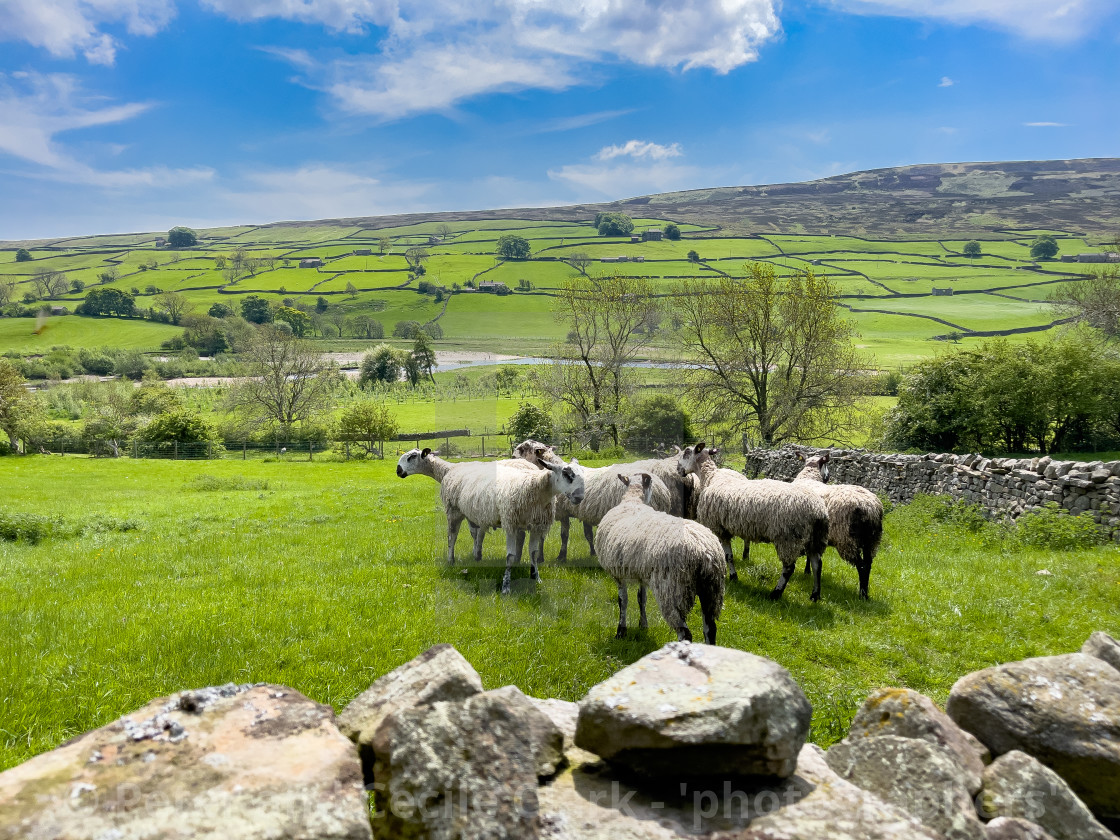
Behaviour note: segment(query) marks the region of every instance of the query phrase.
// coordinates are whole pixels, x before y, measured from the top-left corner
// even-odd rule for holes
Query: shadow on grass
[[[603,659],[619,661],[630,664],[661,648],[663,643],[648,630],[637,629],[636,622],[628,630],[626,639],[616,639],[613,623],[609,629],[605,627],[602,637],[589,643],[589,648],[595,655]]]
[[[853,570],[851,581],[835,581],[827,572],[822,570],[821,587],[821,601],[814,603],[807,599],[812,589],[812,577],[798,571],[791,578],[781,599],[770,601],[770,593],[779,578],[779,571],[766,565],[738,565],[739,581],[728,581],[724,603],[731,601],[752,607],[755,611],[777,616],[807,626],[827,628],[835,625],[837,615],[864,615],[884,618],[892,613],[890,604],[881,599],[864,600],[858,597],[858,584]]]

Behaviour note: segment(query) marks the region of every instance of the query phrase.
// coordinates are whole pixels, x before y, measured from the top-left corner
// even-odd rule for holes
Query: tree
[[[515,365],[502,365],[494,375],[496,390],[499,396],[503,393],[510,394],[521,380],[522,376],[520,371]]]
[[[648,444],[685,444],[695,441],[689,415],[672,396],[661,394],[644,399],[634,407],[629,420],[629,437],[638,442],[647,444],[643,449],[651,452],[654,447]],[[628,448],[636,448],[632,444]]]
[[[15,258],[16,262],[20,262],[31,261],[33,258],[31,252],[24,248],[17,249]]]
[[[436,232],[442,241],[450,237],[452,233],[452,229],[448,223],[440,223],[436,228]]]
[[[416,358],[410,352],[400,351],[397,355],[405,380],[414,388],[419,384],[422,372],[419,364]]]
[[[962,252],[967,258],[974,259],[980,257],[982,254],[981,244],[976,240],[971,240],[963,246]]]
[[[306,341],[272,326],[263,326],[257,331],[243,359],[247,378],[230,391],[229,406],[251,422],[273,425],[281,440],[290,440],[295,424],[303,424],[330,408],[340,379],[337,366]]]
[[[564,258],[565,262],[582,274],[586,276],[588,268],[592,262],[590,255],[582,251],[577,251],[569,254]]]
[[[510,418],[507,428],[511,437],[518,441],[532,439],[547,444],[552,443],[554,439],[552,419],[546,410],[534,404],[523,402]]]
[[[393,334],[393,338],[410,339],[414,339],[421,327],[420,322],[413,320],[400,320],[394,325]]]
[[[413,246],[406,250],[404,256],[407,264],[412,272],[422,274],[423,263],[428,259],[430,255],[428,249],[420,246]]]
[[[513,234],[508,234],[500,237],[497,246],[497,252],[499,256],[508,259],[527,259],[530,255],[531,251],[529,241],[521,236]]]
[[[114,267],[112,267],[98,274],[98,278],[101,284],[108,284],[116,281],[119,276],[119,271]]]
[[[371,385],[379,382],[391,384],[399,381],[401,376],[401,364],[394,350],[386,344],[381,344],[364,355],[360,367],[358,382],[360,387],[367,388]]]
[[[1120,339],[1120,266],[1110,265],[1092,272],[1088,278],[1079,282],[1071,282],[1054,292],[1050,298],[1061,314],[1099,330],[1110,340]]]
[[[348,297],[352,299],[356,297],[358,293],[358,289],[352,282],[348,281],[345,288],[345,291]]]
[[[677,241],[681,239],[681,232],[679,226],[674,223],[667,223],[663,229],[664,235],[667,240],[673,241]]]
[[[682,294],[675,299],[683,321],[678,337],[686,365],[680,375],[694,406],[733,429],[755,437],[768,448],[788,440],[810,441],[840,437],[856,427],[864,384],[860,373],[868,366],[853,347],[854,329],[833,302],[839,290],[826,279],[807,271],[780,278],[773,264],[751,263],[744,277],[722,276],[713,281],[694,279],[683,284]]]
[[[687,254],[687,259],[689,262],[696,263],[700,263],[700,256],[696,250],[690,250]]]
[[[391,238],[387,236],[378,239],[379,252],[382,255],[391,250],[392,242]]]
[[[365,313],[353,316],[349,322],[351,332],[354,336],[367,339],[380,339],[384,338],[384,327],[380,321]]]
[[[600,236],[629,236],[632,232],[634,227],[632,219],[625,213],[603,213],[596,216],[596,227]]]
[[[411,354],[411,358],[415,363],[420,373],[426,375],[433,384],[435,384],[433,370],[437,363],[436,353],[431,344],[429,338],[423,331],[419,331],[416,336]]]
[[[1030,255],[1032,259],[1051,259],[1058,254],[1059,247],[1055,238],[1050,235],[1041,235],[1033,241],[1030,250]]]
[[[272,323],[274,316],[271,307],[268,301],[257,295],[249,295],[241,300],[240,305],[242,318],[251,323],[262,324]]]
[[[16,295],[16,281],[11,280],[0,281],[0,307],[4,306],[14,300]]]
[[[326,315],[326,319],[336,330],[339,338],[342,337],[344,327],[347,321],[346,313],[341,308],[335,308]]]
[[[398,424],[396,418],[387,406],[368,400],[351,404],[342,414],[339,423],[339,432],[343,439],[356,442],[363,447],[368,455],[376,455],[381,458],[385,457],[381,443],[392,438],[398,433]]]
[[[191,311],[194,307],[193,303],[183,294],[172,291],[167,291],[157,294],[155,302],[155,307],[167,315],[173,325],[179,325],[183,316]]]
[[[189,228],[181,226],[177,226],[168,231],[167,242],[170,248],[189,248],[198,245],[198,238],[196,232]]]
[[[292,332],[296,337],[303,338],[307,333],[311,325],[311,319],[308,314],[289,306],[280,306],[275,312],[274,319],[287,323],[291,328]]]
[[[568,326],[567,340],[554,351],[555,362],[551,375],[541,382],[549,395],[566,408],[580,428],[589,431],[589,446],[597,451],[604,435],[619,445],[621,419],[633,386],[632,369],[627,366],[635,357],[640,347],[638,328],[653,305],[648,282],[643,278],[613,276],[594,278],[575,277],[563,284],[558,292],[555,316]]]
[[[137,437],[141,441],[162,443],[166,442],[193,443],[211,442],[217,440],[217,433],[214,427],[193,410],[180,407],[158,414],[138,430]]]
[[[208,311],[209,316],[219,319],[224,319],[233,315],[235,315],[233,309],[227,305],[222,303],[216,303],[212,305]]]
[[[4,358],[0,358],[0,428],[8,437],[12,451],[19,451],[18,441],[21,427],[38,415],[41,411],[41,407],[35,396],[25,388],[23,376],[13,362]]]
[[[330,306],[329,302],[324,296],[319,296],[316,301],[315,307],[315,311],[320,314],[326,313]]]
[[[52,299],[64,295],[69,289],[69,283],[66,277],[62,272],[54,271],[45,271],[34,275],[31,279],[39,298],[44,299]]]
[[[79,293],[85,290],[85,282],[79,279],[72,279],[70,282],[70,291],[74,293]]]
[[[78,315],[95,316],[114,316],[129,317],[137,314],[133,296],[119,289],[103,287],[91,290],[87,294],[82,304],[77,307],[76,311]]]

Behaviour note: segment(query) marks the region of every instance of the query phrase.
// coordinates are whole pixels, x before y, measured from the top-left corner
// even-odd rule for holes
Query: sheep
[[[405,476],[427,470],[440,481],[440,494],[448,520],[449,562],[454,563],[454,543],[464,518],[476,527],[475,556],[479,559],[482,539],[487,529],[501,527],[506,533],[506,568],[501,587],[502,594],[509,593],[512,565],[520,562],[525,540],[525,531],[529,531],[529,545],[532,581],[539,582],[538,562],[542,561],[543,540],[553,521],[553,497],[562,493],[576,504],[583,500],[584,492],[582,469],[574,458],[569,464],[548,462],[540,469],[531,464],[517,464],[509,462],[472,462],[450,465],[440,459],[426,468],[407,452],[398,464],[398,475]],[[419,462],[434,461],[429,449],[419,455]]]
[[[675,630],[679,641],[692,641],[687,618],[698,595],[702,611],[704,643],[715,645],[716,641],[716,622],[722,610],[727,569],[720,540],[710,530],[699,523],[681,519],[650,507],[655,479],[650,473],[640,472],[631,476],[615,474],[624,489],[622,500],[602,517],[599,527],[599,564],[615,579],[618,589],[619,620],[615,638],[625,638],[627,630],[628,583],[635,580],[639,585],[640,629],[647,629],[646,600],[647,587],[651,589],[666,622]]]
[[[396,469],[397,476],[402,479],[415,474],[427,475],[442,485],[444,478],[451,469],[471,463],[493,467],[496,463],[520,469],[534,470],[539,469],[536,465],[521,459],[510,459],[494,462],[464,462],[453,464],[441,458],[429,448],[411,449],[400,457]],[[468,519],[468,525],[474,546],[473,557],[476,562],[481,561],[482,551],[486,529],[480,529],[476,523]],[[448,528],[449,562],[455,564],[454,547],[463,520],[459,519],[453,524],[449,518]]]
[[[827,546],[828,514],[824,502],[813,492],[802,486],[771,480],[750,480],[736,471],[717,468],[703,441],[683,450],[678,457],[678,468],[681,474],[696,474],[698,499],[696,505],[697,521],[711,529],[721,541],[730,570],[731,579],[736,581],[737,575],[731,549],[731,538],[735,535],[744,539],[743,560],[748,561],[750,542],[768,542],[774,545],[783,566],[781,578],[770,594],[772,601],[780,598],[801,554],[806,554],[814,576],[814,584],[810,599],[815,602],[820,598],[821,555]]]
[[[630,464],[619,464],[596,468],[584,468],[585,486],[585,498],[577,507],[569,504],[563,496],[557,498],[555,516],[561,527],[561,547],[557,559],[561,562],[566,562],[571,517],[581,521],[591,556],[596,557],[594,530],[606,513],[620,502],[625,491],[625,486],[615,480],[616,475],[629,475],[636,471]],[[528,439],[514,449],[515,456],[540,467],[546,459],[555,462],[558,458],[552,448]],[[669,512],[672,506],[671,492],[661,479],[653,476],[651,505],[655,510]],[[535,454],[543,450],[543,456]]]
[[[859,597],[869,600],[869,578],[872,564],[882,537],[884,509],[880,500],[873,492],[861,486],[848,484],[828,485],[830,455],[826,452],[807,459],[799,452],[798,457],[806,464],[794,479],[794,483],[815,492],[825,503],[829,517],[828,544],[835,548],[840,557],[855,568],[859,576]],[[806,570],[808,574],[809,564],[807,559]]]
[[[653,508],[681,517],[688,510],[692,479],[678,475],[675,456],[665,459],[652,459],[625,464],[617,464],[599,468],[585,468],[587,487],[587,497],[577,510],[566,504],[562,498],[557,501],[556,518],[560,521],[561,547],[557,559],[562,562],[566,561],[570,528],[570,519],[574,517],[583,523],[584,536],[588,543],[590,556],[596,557],[594,529],[608,510],[618,503],[624,490],[615,483],[612,476],[643,471],[651,473],[654,477]],[[557,460],[553,448],[529,439],[516,446],[513,451],[516,457],[541,466],[543,460]],[[543,457],[535,455],[543,448]]]

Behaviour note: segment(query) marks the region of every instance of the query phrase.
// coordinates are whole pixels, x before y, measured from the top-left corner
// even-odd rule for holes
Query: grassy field
[[[500,534],[488,537],[484,562],[446,566],[436,484],[427,478],[396,479],[392,462],[152,462],[32,457],[0,459],[0,514],[49,513],[60,520],[59,533],[36,544],[0,541],[0,770],[177,689],[230,682],[283,682],[339,709],[377,677],[437,642],[451,642],[477,667],[488,689],[514,682],[530,694],[578,700],[592,684],[673,638],[654,608],[649,630],[615,641],[615,585],[588,559],[582,537],[575,537],[569,564],[545,563],[539,590],[529,588],[525,566],[518,570],[514,596],[496,595],[504,554]],[[968,671],[1016,658],[1076,650],[1092,630],[1120,631],[1115,605],[1120,589],[1116,547],[1059,552],[1033,550],[935,522],[913,505],[888,515],[886,540],[872,574],[870,603],[857,599],[855,574],[830,551],[825,557],[822,602],[810,604],[808,580],[799,574],[778,604],[765,598],[779,567],[770,547],[756,548],[739,584],[729,586],[718,642],[772,657],[792,671],[814,703],[813,739],[825,745],[838,738],[863,696],[879,685],[908,685],[943,702],[954,679]],[[558,547],[555,528],[545,552],[554,558]],[[689,623],[699,637],[698,610]],[[459,554],[470,550],[464,529]]]
[[[371,312],[391,331],[396,320],[437,318],[444,332],[443,347],[534,354],[563,337],[564,328],[551,317],[554,291],[575,272],[563,259],[581,251],[593,257],[588,272],[645,276],[669,304],[685,278],[743,274],[749,260],[767,260],[785,271],[810,267],[833,278],[840,290],[842,304],[879,311],[852,315],[874,364],[890,369],[932,355],[945,345],[929,339],[952,329],[915,315],[941,318],[968,330],[1003,330],[1052,322],[1050,307],[1029,302],[1043,300],[1061,284],[1081,282],[1086,268],[1077,264],[1032,262],[1028,253],[1034,232],[981,236],[983,256],[971,261],[959,253],[967,239],[877,239],[838,235],[805,235],[792,231],[733,236],[711,227],[682,223],[682,240],[631,243],[628,237],[598,237],[590,221],[499,219],[449,222],[447,233],[435,222],[375,229],[314,223],[204,230],[199,246],[185,252],[154,248],[154,235],[70,238],[32,249],[33,261],[14,263],[14,249],[0,249],[0,281],[15,281],[17,299],[34,290],[34,275],[46,270],[63,271],[68,280],[85,282],[87,289],[64,294],[59,301],[73,309],[105,270],[114,266],[120,276],[109,284],[124,290],[139,289],[138,306],[156,303],[148,289],[182,291],[201,312],[219,301],[236,308],[245,294],[261,294],[277,305],[287,298],[308,304],[321,295],[351,314]],[[417,283],[390,291],[409,282],[404,252],[416,244],[429,250],[425,279],[446,287],[483,279],[506,283],[515,293],[504,297],[474,294],[454,295],[446,306],[416,292]],[[143,333],[131,323],[114,322],[116,333],[72,323],[76,318],[59,318],[50,343],[89,346],[113,344],[154,350],[167,334],[156,331]],[[274,256],[277,264],[231,282],[214,262],[240,248],[250,256]],[[533,259],[501,262],[495,256],[498,238],[510,232],[530,241]],[[31,352],[39,346],[4,318],[0,322],[0,351]],[[1064,235],[1058,240],[1064,254],[1091,250],[1096,239]],[[299,258],[314,255],[328,260],[321,269],[298,269]],[[980,293],[950,298],[932,295],[934,287]],[[636,232],[664,224],[656,219],[634,219]],[[654,356],[671,353],[664,340],[649,347]],[[644,257],[644,262],[603,263],[617,256]],[[686,259],[692,249],[701,254],[699,264]],[[358,248],[371,248],[370,256],[353,254]],[[154,257],[159,267],[141,270]],[[534,294],[517,291],[524,281]],[[1008,298],[983,294],[996,289]],[[382,238],[390,240],[382,255]]]

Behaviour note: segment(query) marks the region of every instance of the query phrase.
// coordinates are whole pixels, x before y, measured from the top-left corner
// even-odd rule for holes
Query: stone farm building
[[[1120,261],[1120,254],[1114,253],[1097,253],[1085,253],[1074,255],[1061,255],[1061,262],[1095,263],[1104,263]]]
[[[481,292],[502,295],[510,293],[510,289],[505,283],[492,281],[482,281],[478,283],[478,291]]]
[[[648,228],[642,235],[643,241],[660,241],[663,239],[664,233],[662,229],[658,228]]]
[[[301,268],[318,268],[324,265],[323,259],[318,257],[308,257],[300,259],[299,266]]]
[[[372,249],[368,248],[363,248],[361,249],[357,249],[353,251],[353,255],[358,256],[368,256],[372,255]]]

